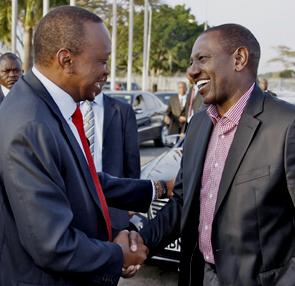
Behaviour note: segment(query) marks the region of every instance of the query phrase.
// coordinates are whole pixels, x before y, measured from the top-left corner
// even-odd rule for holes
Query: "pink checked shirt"
[[[200,196],[200,213],[199,236],[199,248],[206,262],[214,264],[214,258],[211,241],[212,227],[213,220],[218,191],[226,159],[242,114],[250,96],[254,88],[255,83],[253,83],[249,90],[241,97],[237,103],[233,106],[221,117],[219,115],[215,105],[210,105],[207,110],[208,113],[214,125],[207,151],[203,172]]]

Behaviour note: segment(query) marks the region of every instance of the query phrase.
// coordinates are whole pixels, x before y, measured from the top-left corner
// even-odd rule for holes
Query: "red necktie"
[[[72,117],[72,121],[76,127],[77,130],[79,134],[83,147],[88,163],[90,171],[93,181],[95,185],[96,191],[98,195],[102,209],[103,215],[106,223],[108,234],[109,241],[112,241],[112,230],[110,217],[105,197],[103,193],[101,185],[97,174],[96,171],[94,163],[90,150],[84,130],[83,123],[83,118],[79,107],[78,105]]]

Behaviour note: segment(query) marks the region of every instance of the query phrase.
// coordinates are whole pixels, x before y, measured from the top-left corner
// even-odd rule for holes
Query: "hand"
[[[183,124],[184,123],[186,123],[186,117],[184,116],[180,116],[178,120],[179,120],[179,122]]]
[[[137,233],[133,231],[130,232],[126,230],[120,232],[114,240],[115,243],[119,244],[122,249],[124,259],[123,263],[122,276],[125,278],[129,278],[135,275],[138,270],[143,263],[146,259],[148,254],[148,249],[144,244],[142,238],[138,235],[140,239],[137,237]]]
[[[168,115],[165,115],[164,118],[164,122],[166,125],[170,125],[171,120]]]
[[[170,200],[173,196],[173,192],[174,186],[175,181],[173,180],[168,180],[170,181],[166,181],[167,191],[167,196]]]

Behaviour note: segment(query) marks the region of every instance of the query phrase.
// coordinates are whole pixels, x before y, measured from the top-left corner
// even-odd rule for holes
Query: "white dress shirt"
[[[62,115],[68,124],[76,139],[77,140],[86,160],[87,160],[84,151],[82,143],[78,132],[72,120],[72,116],[75,111],[77,107],[77,104],[70,95],[51,81],[33,66],[32,71],[34,74],[40,81],[49,93],[55,102],[59,109]],[[97,98],[98,101],[96,109],[94,111],[94,116],[97,116],[98,125],[102,127],[97,127],[98,131],[100,129],[102,130],[103,120],[99,119],[101,111],[99,108],[103,107],[103,100],[100,100],[100,98]],[[155,199],[156,194],[155,190],[155,186],[152,180],[153,195],[151,199]],[[98,158],[98,154],[96,154],[95,158]],[[101,141],[101,147],[102,145],[102,139]],[[101,139],[103,137],[101,134]],[[103,112],[102,115],[103,118]],[[96,120],[95,123],[96,126]],[[101,165],[101,159],[100,162]],[[102,151],[102,146],[101,149]]]
[[[97,95],[92,103],[92,108],[94,115],[94,162],[97,172],[101,172],[102,170],[102,157],[103,139],[103,135],[104,113],[104,109],[103,94],[101,93]],[[81,105],[81,111],[83,115],[84,117],[86,113],[88,108],[86,102],[81,102],[80,107]]]
[[[184,107],[186,103],[187,97],[186,93],[185,95],[178,94],[180,95],[178,95],[181,107],[184,108]]]
[[[83,153],[85,157],[85,155],[82,143],[78,132],[76,128],[76,127],[72,121],[72,116],[75,111],[77,107],[77,104],[70,95],[51,81],[40,72],[39,72],[35,66],[31,69],[34,74],[40,81],[49,93],[55,102],[59,109],[62,115],[68,124],[75,137],[78,142]]]
[[[6,97],[8,93],[10,90],[5,87],[6,86],[1,85],[1,88],[4,95]]]

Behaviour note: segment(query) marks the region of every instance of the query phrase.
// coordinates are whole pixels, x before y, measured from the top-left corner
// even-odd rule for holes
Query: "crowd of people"
[[[160,248],[181,237],[180,286],[250,286],[260,285],[295,286],[295,107],[271,95],[266,86],[263,92],[256,79],[260,56],[260,45],[250,30],[238,24],[225,24],[210,28],[199,35],[194,44],[187,73],[192,86],[188,91],[185,82],[178,82],[178,95],[170,99],[166,120],[171,132],[180,133],[186,131],[181,166],[171,195],[172,182],[139,180],[139,157],[135,116],[130,106],[104,96],[100,90],[108,75],[107,62],[112,48],[109,33],[100,17],[84,9],[71,6],[62,6],[51,11],[40,21],[34,35],[34,67],[22,77],[21,60],[10,52],[0,57],[0,132],[1,136],[0,145],[0,285],[11,286],[23,285],[112,286],[117,284],[121,276],[127,278],[134,276],[146,259]],[[170,201],[140,232],[130,231],[128,223],[128,211],[146,212],[154,199],[170,196]]]

